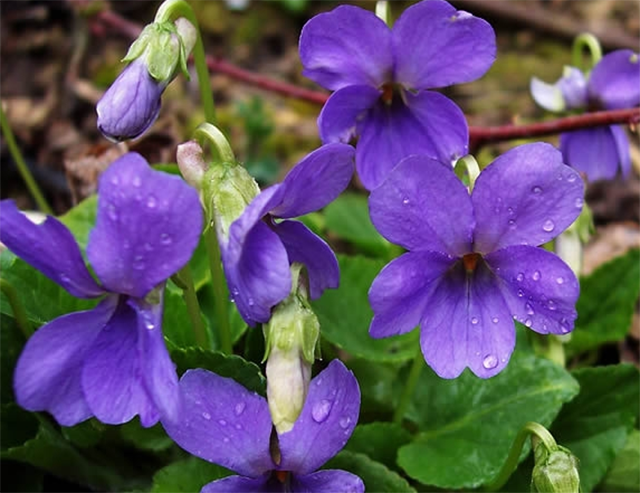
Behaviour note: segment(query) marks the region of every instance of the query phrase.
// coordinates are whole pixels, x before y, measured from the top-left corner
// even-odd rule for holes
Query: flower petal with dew
[[[556,256],[536,247],[558,235],[576,219],[582,209],[584,186],[576,171],[563,164],[560,153],[551,146],[539,143],[519,146],[502,155],[480,173],[471,195],[450,168],[430,164],[427,157],[411,157],[401,162],[380,187],[372,192],[369,203],[373,224],[384,237],[407,248],[409,252],[394,260],[382,270],[371,286],[369,298],[374,314],[370,329],[372,337],[385,337],[410,331],[416,324],[421,326],[421,347],[426,361],[440,377],[455,378],[467,367],[480,378],[492,377],[506,367],[515,343],[514,318],[539,333],[565,333],[572,330],[579,285],[571,270]]]
[[[162,414],[168,420],[176,418],[179,407],[177,377],[162,338],[162,293],[164,282],[188,261],[198,241],[202,225],[202,215],[197,192],[177,177],[155,171],[137,154],[129,153],[114,162],[100,178],[96,227],[90,233],[87,255],[102,285],[96,283],[85,268],[80,251],[71,234],[57,219],[50,217],[40,226],[27,221],[11,201],[0,201],[1,228],[0,239],[8,248],[73,294],[85,298],[107,295],[95,309],[59,317],[40,328],[28,341],[18,361],[14,378],[15,393],[19,404],[31,411],[49,411],[63,425],[70,426],[94,416],[106,423],[120,424],[139,414],[144,426],[152,426]],[[150,196],[156,201],[149,205]]]
[[[365,486],[358,477],[344,471],[314,471],[344,447],[358,420],[360,401],[359,387],[353,374],[338,360],[334,360],[311,383],[308,396],[300,416],[290,431],[276,435],[279,446],[279,457],[272,457],[269,444],[272,433],[272,425],[266,400],[232,380],[204,370],[188,370],[179,382],[185,404],[180,421],[163,424],[170,437],[184,449],[199,457],[231,469],[241,475],[224,478],[204,486],[201,492],[235,491],[308,491],[309,485],[314,485],[312,491],[321,492],[345,491],[362,492]],[[283,480],[289,483],[286,490]]]

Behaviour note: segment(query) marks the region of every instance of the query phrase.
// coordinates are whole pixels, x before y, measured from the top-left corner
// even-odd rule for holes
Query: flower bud
[[[578,460],[568,449],[558,446],[553,450],[550,451],[541,443],[534,448],[535,464],[532,475],[532,491],[543,493],[579,493],[580,489],[580,480],[578,470]]]
[[[186,59],[195,42],[195,27],[185,19],[180,18],[174,24],[169,22],[149,24],[131,46],[123,61],[130,62],[100,100],[96,108],[98,116],[98,129],[111,141],[119,141],[136,138],[142,134],[151,126],[158,116],[161,104],[161,96],[164,90],[177,74],[178,66],[186,73]]]
[[[308,391],[311,374],[311,367],[314,360],[320,325],[315,313],[311,310],[306,302],[306,290],[297,284],[301,268],[301,264],[294,264],[292,268],[293,288],[291,295],[276,307],[270,320],[264,327],[266,342],[266,354],[267,398],[273,423],[278,433],[283,433],[291,430],[304,405]]]
[[[192,140],[178,145],[177,150],[176,158],[179,169],[186,182],[198,190],[202,189],[203,182],[206,171],[209,169],[209,165],[204,161],[203,150],[196,140]]]

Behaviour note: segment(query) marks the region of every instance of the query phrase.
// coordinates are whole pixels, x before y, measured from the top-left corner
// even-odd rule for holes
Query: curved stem
[[[411,369],[405,386],[403,389],[399,403],[394,413],[393,422],[397,423],[401,423],[413,396],[421,371],[425,363],[421,350],[419,349],[413,361]]]
[[[477,179],[480,173],[480,169],[476,159],[471,155],[467,155],[458,160],[456,167],[461,165],[465,167],[469,181],[469,194],[473,191],[476,179]]]
[[[6,143],[13,158],[20,174],[24,181],[30,193],[40,210],[46,214],[53,215],[53,211],[47,202],[31,173],[20,151],[3,109],[0,104],[0,124]]]
[[[215,151],[220,162],[232,163],[236,162],[235,156],[228,141],[222,132],[215,126],[209,123],[201,123],[196,129],[194,133],[197,140],[202,140],[206,139],[212,146]]]
[[[591,64],[582,70],[586,72],[590,71],[602,58],[602,50],[598,39],[590,33],[580,33],[575,39],[572,46],[572,63],[575,67],[582,68],[583,64],[583,52],[585,47],[588,49],[591,56]]]
[[[224,274],[221,265],[221,258],[219,246],[214,227],[208,227],[204,234],[205,236],[205,243],[209,260],[209,264],[212,280],[212,285],[214,293],[214,311],[217,322],[217,328],[219,336],[220,349],[226,354],[233,354],[232,342],[227,300],[228,296]]]
[[[531,435],[539,439],[542,444],[549,450],[554,449],[557,445],[552,435],[540,424],[533,422],[527,422],[518,433],[509,452],[509,454],[501,470],[494,481],[484,486],[483,490],[489,492],[499,490],[507,481],[516,467],[523,447],[528,436]]]
[[[197,37],[195,45],[193,49],[193,57],[198,79],[201,101],[203,105],[206,122],[215,123],[215,107],[212,93],[210,85],[210,78],[206,61],[206,56],[199,26],[197,19],[190,5],[184,0],[167,0],[161,4],[156,14],[155,22],[164,22],[174,20],[179,17],[183,17],[190,21],[196,29]]]
[[[197,296],[193,279],[189,265],[188,264],[180,270],[178,274],[179,279],[182,284],[183,296],[192,325],[196,342],[201,347],[205,349],[209,349],[209,340],[207,334],[207,330],[202,319],[201,312]]]
[[[0,290],[7,298],[11,307],[15,319],[18,326],[25,337],[25,339],[29,339],[33,333],[33,331],[25,309],[21,302],[15,289],[11,283],[4,279],[0,279]]]

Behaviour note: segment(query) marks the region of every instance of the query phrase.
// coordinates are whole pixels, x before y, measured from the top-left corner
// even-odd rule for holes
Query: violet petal
[[[241,475],[256,478],[275,468],[269,452],[269,444],[272,427],[271,418],[266,400],[257,394],[248,390],[233,380],[202,369],[187,370],[180,380],[180,387],[183,397],[183,411],[180,421],[162,423],[170,437],[183,449],[203,459],[230,469]]]
[[[17,363],[14,374],[14,387],[17,404],[30,411],[49,411],[62,426],[72,426],[91,417],[92,413],[87,404],[82,390],[81,381],[82,366],[97,335],[113,314],[117,303],[117,296],[112,295],[104,299],[98,306],[91,310],[73,313],[57,318],[38,329],[28,341]]]
[[[619,150],[621,146],[620,135],[614,133],[612,126],[601,126],[603,127],[586,128],[560,134],[560,147],[564,160],[571,166],[580,172],[585,173],[589,181],[606,180],[615,178],[619,168],[620,160]],[[628,142],[624,152],[628,155]],[[627,157],[623,153],[623,158]]]
[[[357,475],[341,470],[322,470],[311,474],[305,475],[293,475],[291,483],[291,491],[294,493],[333,493],[337,492],[344,493],[364,493],[365,490],[363,481]]]
[[[311,381],[306,401],[300,415],[291,430],[279,435],[279,444],[282,458],[278,469],[291,471],[295,474],[308,474],[316,470],[343,448],[357,424],[360,406],[360,390],[354,375],[340,360],[333,360],[327,367]]]
[[[16,206],[14,200],[1,200],[0,205],[0,240],[16,255],[61,286],[74,296],[81,298],[90,298],[102,295],[105,291],[94,281],[86,267],[79,248],[70,231],[54,217],[48,217],[44,223],[38,225],[29,220]]]
[[[437,281],[451,266],[455,260],[440,253],[439,252],[408,252],[395,259],[385,266],[374,280],[369,291],[369,301],[374,314],[369,331],[370,335],[375,338],[387,337],[402,334],[410,331],[419,325],[424,312],[424,308],[433,289],[437,285]]]
[[[421,347],[427,363],[441,378],[457,378],[466,366],[479,378],[488,378],[494,376],[505,368],[515,345],[515,328],[508,308],[498,287],[498,281],[483,261],[479,261],[473,274],[467,274],[461,262],[444,276],[426,305],[424,317],[421,323]]]
[[[496,42],[494,30],[489,23],[466,12],[457,10],[447,2],[438,0],[430,0],[417,3],[405,10],[395,23],[393,29],[393,46],[396,63],[395,68],[395,80],[408,89],[423,89],[443,87],[458,83],[470,82],[482,76],[490,68],[496,57]]]
[[[486,261],[495,273],[502,281],[499,286],[513,316],[526,326],[537,332],[545,334],[551,333],[558,334],[566,333],[573,329],[573,323],[577,315],[575,305],[579,295],[579,283],[572,271],[558,256],[543,249],[529,246],[511,246],[486,255]]]
[[[289,263],[298,262],[304,264],[308,275],[310,296],[312,300],[320,297],[325,289],[334,289],[339,286],[340,274],[338,262],[335,255],[329,246],[319,237],[308,229],[302,222],[285,220],[274,226],[274,230],[282,242],[287,252]]]
[[[461,157],[467,154],[468,146],[468,128],[464,115],[458,106],[443,95],[430,91],[424,91],[418,94],[403,92],[401,97],[395,96],[391,104],[387,104],[381,101],[374,105],[360,125],[360,136],[356,150],[356,165],[360,179],[367,190],[372,190],[381,184],[395,166],[403,159],[411,155],[425,155],[451,166]]]
[[[470,252],[474,222],[471,200],[466,188],[452,170],[438,162],[423,156],[413,156],[402,161],[382,184],[370,194],[369,203],[371,220],[378,231],[388,240],[412,251],[431,251],[442,252],[455,257]],[[456,220],[452,220],[452,211],[456,211]]]
[[[368,85],[376,88],[392,79],[393,61],[390,29],[374,13],[355,6],[343,5],[329,12],[317,15],[307,22],[302,30],[299,43],[300,58],[304,67],[303,74],[327,89],[337,90],[349,85]]]
[[[272,493],[276,491],[273,487],[273,481],[269,483],[269,473],[255,479],[243,476],[231,476],[217,480],[207,484],[202,488],[200,493]]]
[[[603,108],[610,109],[630,108],[640,104],[640,62],[638,54],[628,49],[623,49],[612,52],[604,56],[594,68],[590,76],[588,86],[590,97],[598,101]]]
[[[474,250],[484,254],[507,246],[521,244],[540,245],[554,238],[567,228],[578,216],[582,208],[584,191],[583,181],[575,170],[563,164],[560,152],[548,143],[535,143],[518,146],[503,154],[482,171],[476,182],[472,198],[477,225],[474,236]]]
[[[142,298],[158,284],[173,275],[188,262],[198,242],[202,227],[202,210],[196,190],[188,185],[179,177],[153,170],[140,154],[128,153],[114,162],[100,177],[98,208],[95,228],[90,233],[87,255],[99,278],[110,291]]]
[[[366,118],[367,113],[375,104],[381,96],[380,90],[366,85],[346,86],[333,93],[324,105],[318,118],[318,127],[321,139],[324,143],[337,142],[347,143],[357,135],[357,127],[360,121]]]

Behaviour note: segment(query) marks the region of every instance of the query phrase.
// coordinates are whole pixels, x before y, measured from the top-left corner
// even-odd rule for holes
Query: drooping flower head
[[[336,91],[325,104],[318,121],[322,142],[348,142],[354,135],[358,136],[356,164],[361,181],[370,191],[378,185],[401,159],[413,154],[428,155],[444,163],[452,164],[468,150],[468,129],[464,115],[453,102],[441,94],[426,90],[474,80],[482,76],[494,61],[496,53],[495,33],[488,23],[441,0],[425,0],[408,8],[397,20],[392,29],[371,12],[352,6],[341,6],[330,12],[315,16],[302,28],[299,49],[305,75],[327,89]]]
[[[181,420],[163,424],[168,434],[177,444],[194,455],[227,468],[239,474],[215,481],[204,486],[201,493],[292,492],[358,493],[364,491],[364,485],[357,476],[342,470],[316,470],[342,449],[351,435],[358,420],[360,403],[360,393],[357,381],[351,372],[338,360],[334,360],[311,383],[307,399],[300,415],[290,431],[277,434],[279,452],[273,456],[270,452],[270,439],[273,428],[267,402],[263,397],[249,391],[233,380],[201,369],[187,371],[179,381],[185,405]]]
[[[197,192],[177,177],[152,170],[140,155],[130,152],[114,162],[100,178],[96,226],[90,233],[87,256],[101,284],[96,283],[85,266],[80,250],[70,231],[55,218],[49,216],[43,224],[37,225],[28,220],[9,199],[0,202],[1,229],[0,240],[13,252],[78,298],[105,297],[94,309],[61,316],[38,329],[28,341],[15,369],[14,387],[17,403],[30,411],[49,411],[61,425],[71,426],[93,416],[107,424],[121,424],[139,415],[143,426],[152,426],[162,414],[167,420],[176,418],[179,407],[178,382],[174,366],[165,347],[162,332],[162,299],[165,281],[187,263],[198,241],[202,226],[202,215]]]
[[[289,220],[324,207],[338,196],[348,185],[353,173],[353,147],[337,143],[323,146],[307,156],[290,171],[283,181],[264,190],[250,203],[238,219],[231,224],[227,238],[220,237],[223,265],[232,298],[244,320],[251,325],[268,322],[271,308],[288,296],[291,291],[290,265],[295,262],[305,265],[308,276],[310,298],[315,299],[321,295],[324,289],[337,287],[339,282],[339,268],[335,255],[327,244],[312,232],[301,222]]]
[[[165,89],[177,74],[179,67],[186,71],[186,59],[194,45],[196,33],[192,24],[184,18],[178,18],[175,23],[153,23],[145,27],[139,38],[134,42],[123,61],[130,62],[97,103],[96,110],[98,117],[97,126],[101,133],[109,139],[116,142],[136,138],[148,130],[158,117],[161,106],[161,96]]]
[[[555,255],[537,246],[552,240],[574,221],[582,210],[584,185],[577,172],[564,164],[560,153],[552,145],[537,143],[517,147],[502,155],[480,173],[471,195],[449,167],[435,165],[424,157],[409,157],[399,164],[380,187],[372,192],[369,203],[373,224],[385,238],[410,250],[384,267],[370,287],[369,298],[374,314],[370,329],[371,336],[378,338],[405,333],[420,325],[422,350],[427,363],[443,378],[455,378],[468,366],[478,377],[487,378],[499,373],[506,365],[515,346],[514,318],[538,333],[564,334],[572,330],[576,316],[575,305],[579,292],[578,281],[569,267]]]
[[[598,110],[609,110],[634,107],[640,104],[640,65],[637,53],[630,50],[617,50],[603,57],[595,66],[588,76],[575,67],[566,67],[563,76],[553,84],[547,84],[534,77],[531,82],[531,92],[535,101],[545,109],[556,112],[579,109]],[[631,168],[629,141],[622,125],[609,125],[566,132],[560,135],[560,148],[566,163],[586,174],[589,180],[612,179],[620,171],[623,176],[627,176]]]

